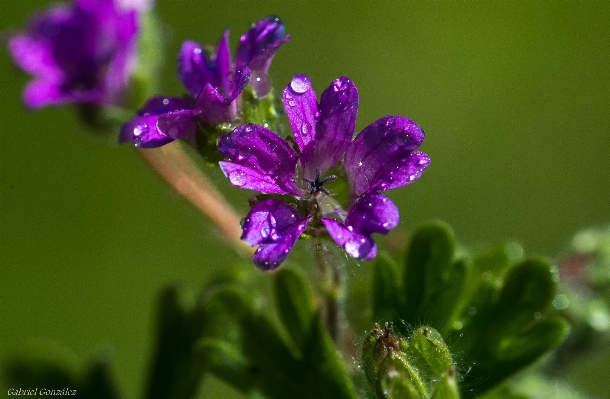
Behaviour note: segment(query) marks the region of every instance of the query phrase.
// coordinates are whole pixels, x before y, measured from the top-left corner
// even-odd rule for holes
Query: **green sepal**
[[[257,124],[277,133],[277,128],[278,114],[276,108],[276,98],[272,89],[267,95],[259,99],[251,85],[247,85],[242,92],[241,96],[242,102],[242,124],[252,123]]]
[[[162,291],[159,307],[157,344],[150,375],[145,396],[147,398],[184,399],[192,397],[196,391],[203,373],[202,368],[193,352],[194,345],[202,335],[204,323],[203,319],[204,313],[202,308],[189,299],[189,294],[177,287],[171,286]]]
[[[421,399],[422,397],[418,392],[409,379],[403,377],[403,375],[396,373],[390,373],[383,378],[381,382],[381,393],[376,393],[378,398],[399,399]]]
[[[427,394],[428,388],[420,377],[417,368],[408,359],[404,353],[390,351],[380,365],[379,372],[377,377],[379,380],[376,384],[377,389],[376,394],[378,398],[399,398],[398,394],[405,391],[414,398],[426,398]]]
[[[367,379],[377,398],[430,398],[438,390],[455,390],[457,396],[457,387],[451,389],[450,384],[455,384],[454,378],[455,372],[453,361],[450,352],[439,333],[431,327],[423,326],[416,330],[409,339],[405,339],[395,334],[391,323],[386,323],[382,330],[376,323],[373,331],[366,336],[364,342],[362,350],[362,361]],[[448,387],[439,387],[439,384],[446,376]]]
[[[459,399],[460,397],[459,390],[455,376],[455,370],[452,368],[447,370],[438,382],[435,388],[435,390],[430,399]]]
[[[195,134],[195,147],[208,166],[216,166],[218,162],[224,159],[217,147],[219,136],[230,133],[230,132],[239,125],[235,123],[212,124],[212,123],[203,122],[198,124]]]
[[[435,379],[454,366],[451,355],[440,334],[435,329],[428,327],[420,327],[412,336],[409,347],[414,354],[414,359],[420,359],[425,361],[425,365],[421,362],[419,368],[421,375],[425,372],[430,376],[430,379]]]

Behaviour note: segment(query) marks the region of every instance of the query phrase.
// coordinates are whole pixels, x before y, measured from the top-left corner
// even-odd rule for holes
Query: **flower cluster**
[[[206,123],[218,125],[238,120],[239,114],[237,98],[249,82],[253,87],[259,97],[264,97],[270,89],[266,74],[275,53],[290,37],[284,35],[285,26],[278,17],[272,16],[257,22],[248,32],[241,36],[234,63],[232,62],[229,46],[229,29],[222,36],[214,53],[207,54],[205,48],[192,41],[184,42],[178,55],[178,75],[190,95],[186,98],[176,98],[159,96],[151,98],[134,119],[123,126],[119,141],[124,142],[134,142],[136,146],[145,148],[158,147],[180,138],[194,142],[196,131],[199,125]]]
[[[337,78],[323,93],[319,103],[308,76],[297,74],[283,92],[283,103],[292,128],[296,149],[276,133],[256,124],[242,125],[220,138],[218,147],[226,160],[220,162],[220,167],[233,185],[273,196],[259,196],[245,219],[242,239],[253,246],[259,245],[253,260],[261,269],[273,269],[283,262],[302,233],[307,232],[311,235],[327,234],[353,258],[369,260],[376,256],[376,244],[370,236],[374,233],[385,234],[399,223],[399,214],[396,204],[380,193],[409,184],[421,176],[430,161],[426,153],[415,151],[425,139],[424,131],[412,120],[401,116],[387,116],[377,120],[365,128],[352,140],[355,129],[359,98],[356,86],[346,77]],[[334,199],[329,183],[342,177],[348,182],[349,192],[343,206]],[[334,170],[338,176],[329,175]]]
[[[415,122],[403,116],[386,116],[372,123],[354,137],[359,101],[357,87],[346,77],[337,78],[322,94],[319,101],[308,77],[298,74],[282,92],[282,101],[294,135],[284,139],[267,122],[277,118],[267,72],[275,53],[291,37],[284,34],[285,27],[278,17],[272,16],[255,23],[241,38],[233,62],[229,46],[229,30],[225,31],[213,51],[192,41],[184,42],[177,57],[178,75],[187,92],[185,97],[154,96],[121,130],[119,140],[145,148],[158,147],[179,139],[189,140],[209,162],[221,159],[219,166],[233,185],[259,192],[251,201],[251,210],[244,220],[242,239],[252,246],[258,246],[253,260],[262,270],[274,269],[283,263],[300,236],[329,237],[355,259],[370,260],[376,256],[377,248],[372,233],[385,234],[398,225],[399,213],[395,204],[381,193],[409,184],[420,177],[430,161],[426,154],[416,150],[424,140],[424,133]],[[28,31],[11,36],[9,47],[16,62],[36,78],[25,90],[25,103],[32,107],[63,103],[96,104],[103,107],[117,105],[124,94],[137,59],[138,16],[148,8],[149,0],[75,0],[71,6],[56,6],[34,18]]]
[[[34,108],[71,103],[104,106],[118,105],[122,102],[131,75],[137,62],[138,15],[148,8],[148,0],[76,0],[71,5],[57,5],[32,18],[26,31],[18,33],[9,38],[8,48],[16,64],[25,71],[33,75],[35,79],[28,84],[23,93],[24,102],[29,107]]]

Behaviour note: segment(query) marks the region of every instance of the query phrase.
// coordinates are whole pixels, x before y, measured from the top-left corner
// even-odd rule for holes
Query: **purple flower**
[[[221,124],[238,120],[238,103],[236,99],[250,81],[261,98],[268,92],[266,73],[275,53],[291,36],[284,36],[285,27],[278,17],[271,16],[254,24],[252,28],[242,36],[237,50],[235,63],[232,62],[229,46],[229,30],[225,31],[220,40],[214,53],[208,55],[204,47],[192,41],[184,42],[178,55],[178,75],[189,94],[189,99],[162,97],[153,98],[141,109],[136,117],[122,128],[119,142],[133,142],[140,147],[158,147],[179,138],[184,138],[193,142],[197,125],[205,123]]]
[[[386,116],[370,124],[353,139],[358,108],[358,92],[352,81],[345,77],[338,78],[323,92],[319,103],[307,75],[296,75],[283,92],[283,103],[294,134],[296,150],[277,134],[261,126],[250,124],[241,126],[220,138],[218,148],[227,161],[220,162],[220,167],[233,185],[267,194],[274,194],[273,198],[257,202],[251,209],[245,220],[242,238],[252,246],[259,245],[254,258],[255,263],[262,269],[274,269],[285,259],[301,233],[306,230],[314,236],[324,230],[352,257],[363,260],[370,260],[376,256],[376,244],[370,236],[374,233],[385,234],[399,223],[399,213],[396,205],[380,192],[407,185],[419,178],[430,162],[428,155],[416,150],[425,138],[423,130],[412,120],[399,116]],[[335,198],[332,188],[338,178],[332,172],[347,179],[349,190],[344,209]],[[278,193],[284,200],[277,199]]]
[[[38,108],[50,105],[74,103],[104,106],[120,104],[131,75],[137,61],[138,10],[143,9],[148,2],[139,1],[99,0],[75,0],[71,5],[56,5],[35,16],[30,20],[27,31],[15,34],[9,39],[8,48],[16,64],[24,70],[34,76],[34,80],[27,85],[23,93],[24,102],[28,107]]]

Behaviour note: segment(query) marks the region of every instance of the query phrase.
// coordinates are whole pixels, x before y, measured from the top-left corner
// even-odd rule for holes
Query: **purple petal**
[[[305,230],[309,218],[303,218],[296,208],[280,200],[274,199],[267,199],[254,205],[245,219],[243,230],[242,239],[252,246],[260,245],[254,256],[254,263],[263,270],[275,269],[284,261],[301,234]]]
[[[177,98],[155,97],[148,101],[144,108],[140,110],[137,116],[122,127],[118,142],[134,142],[137,147],[148,148],[159,147],[179,138],[193,139],[196,127],[190,110],[192,103],[182,99]]]
[[[316,126],[314,142],[306,147],[303,153],[301,161],[303,165],[305,176],[313,176],[318,168],[324,173],[333,167],[343,154],[353,138],[356,125],[359,98],[357,89],[351,80],[345,77],[339,77],[322,94],[319,107],[320,116]]]
[[[283,91],[283,101],[285,110],[291,125],[295,140],[299,149],[303,152],[306,146],[314,140],[315,134],[316,123],[319,116],[316,94],[312,87],[309,77],[305,75],[296,75],[288,86]]]
[[[275,54],[280,47],[289,40],[291,39],[291,35],[287,35],[282,38],[268,46],[263,52],[251,61],[248,65],[252,70],[257,72],[257,74],[262,75],[266,74],[268,71],[271,63]]]
[[[406,117],[396,116],[386,116],[374,122],[365,128],[354,140],[345,153],[344,164],[353,197],[358,197],[367,192],[383,191],[406,185],[419,178],[429,163],[429,157],[421,152],[411,152],[421,145],[425,137],[423,130],[414,122]]]
[[[205,121],[215,124],[220,124],[234,121],[236,117],[236,106],[235,102],[231,102],[227,103],[221,94],[208,82],[204,87],[202,91],[196,99],[193,108],[193,115],[199,119]]]
[[[398,225],[399,219],[399,211],[396,205],[388,198],[380,194],[372,194],[361,198],[354,204],[350,208],[345,223],[346,226],[351,226],[357,231],[366,235],[369,235],[373,233],[386,234]]]
[[[182,44],[178,57],[178,74],[180,79],[189,92],[193,97],[197,97],[202,90],[206,83],[217,83],[215,77],[214,72],[209,65],[202,48],[198,43],[191,41],[187,41]]]
[[[27,33],[17,35],[10,39],[9,47],[16,63],[29,73],[35,75],[35,83],[29,85],[24,96],[28,105],[37,107],[49,104],[56,104],[70,102],[91,102],[103,105],[120,103],[136,61],[137,16],[135,12],[122,10],[114,1],[108,0],[99,1],[85,0],[78,0],[69,7],[55,6],[34,17],[29,24]]]
[[[63,72],[57,65],[53,57],[52,48],[50,41],[44,40],[38,40],[28,35],[20,34],[10,38],[8,42],[8,49],[12,56],[15,63],[26,72],[36,75],[41,75],[50,80],[60,80],[63,76]]]
[[[247,85],[250,81],[251,75],[251,69],[247,66],[242,66],[237,68],[234,74],[230,80],[231,92],[230,96],[224,100],[225,104],[229,104],[235,100]]]
[[[229,43],[229,32],[228,28],[224,33],[219,42],[217,52],[215,58],[215,70],[219,81],[217,86],[225,98],[229,97],[231,92],[231,85],[228,78],[230,77],[232,64]]]
[[[369,235],[361,234],[351,227],[330,219],[321,219],[329,234],[338,245],[344,248],[349,255],[360,260],[372,260],[376,255],[377,249],[374,241]]]
[[[178,55],[178,74],[182,82],[193,97],[198,97],[205,87],[208,84],[217,89],[223,97],[231,94],[231,86],[229,80],[229,76],[231,72],[231,58],[229,46],[229,30],[226,30],[219,41],[216,52],[208,60],[204,49],[198,43],[191,41],[184,42]]]
[[[298,156],[285,140],[277,134],[261,126],[249,124],[240,126],[226,135],[222,135],[219,140],[218,149],[228,162],[221,162],[221,168],[232,183],[236,186],[260,191],[264,193],[273,193],[299,195],[300,191],[295,183],[294,178]]]
[[[236,66],[248,65],[250,69],[259,73],[266,74],[274,54],[290,37],[284,37],[285,26],[279,18],[275,16],[270,17],[256,22],[250,30],[241,36],[236,56]]]

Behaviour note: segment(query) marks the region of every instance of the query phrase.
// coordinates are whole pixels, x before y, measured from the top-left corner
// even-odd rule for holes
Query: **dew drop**
[[[196,48],[192,51],[196,54],[200,54],[202,53],[202,49],[198,47]]]
[[[315,247],[316,251],[321,251],[323,248],[321,244],[317,244]]]
[[[292,90],[296,93],[300,94],[304,93],[310,89],[311,87],[311,83],[308,77],[304,75],[296,75],[292,80],[290,84]]]
[[[565,309],[569,306],[569,302],[568,298],[564,295],[560,294],[555,297],[552,302],[553,305],[556,309],[561,310]]]
[[[471,314],[471,316],[476,314],[477,312],[477,311],[476,307],[469,307],[467,311],[470,316]]]
[[[261,98],[265,97],[270,92],[271,88],[271,82],[267,74],[258,71],[254,71],[251,75],[250,84],[255,91],[257,96]]]
[[[133,131],[134,136],[137,137],[141,136],[142,135],[148,133],[149,130],[149,126],[146,124],[142,124],[137,126],[136,126]]]
[[[311,129],[312,131],[311,125],[308,123],[303,123],[301,126],[301,131],[303,135],[307,135],[311,134]]]
[[[229,174],[229,179],[231,183],[235,186],[240,187],[246,184],[247,178],[246,180],[246,175],[242,172],[234,172]]]
[[[270,229],[266,227],[261,229],[260,233],[263,239],[266,239],[270,234]]]
[[[295,106],[296,104],[296,102],[294,101],[289,101],[289,106]]]

